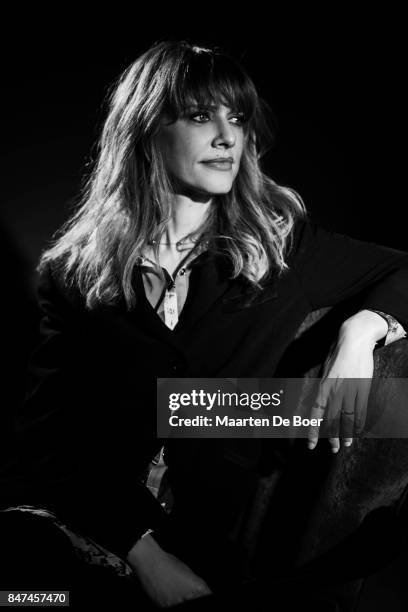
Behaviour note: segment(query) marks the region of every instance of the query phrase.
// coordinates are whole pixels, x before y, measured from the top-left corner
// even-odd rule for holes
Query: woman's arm
[[[373,350],[377,344],[388,343],[406,336],[405,330],[408,326],[408,254],[403,252],[360,241],[325,230],[311,223],[302,223],[298,226],[294,244],[293,266],[299,277],[312,309],[334,305],[352,297],[358,298],[359,310],[342,324],[325,362],[323,375],[312,416],[318,418],[323,416],[341,431],[344,445],[349,446],[352,442],[353,430],[361,431],[364,425],[372,375],[374,367]],[[319,428],[310,429],[309,448],[314,448],[318,442]],[[334,453],[340,449],[340,437],[338,433],[329,439]],[[346,381],[360,379],[354,386]]]
[[[162,549],[153,537],[148,533],[138,540],[129,552],[126,558],[127,562],[133,569],[148,596],[160,609],[176,605],[186,601],[209,595],[211,591],[207,584],[177,557]]]
[[[98,367],[92,346],[88,319],[79,295],[60,286],[51,269],[47,268],[41,276],[39,286],[39,302],[42,313],[41,326],[41,342],[30,362],[31,385],[17,420],[21,482],[17,497],[9,500],[12,505],[26,504],[48,509],[75,531],[79,531],[127,561],[148,596],[160,609],[212,593],[207,584],[179,559],[163,548],[146,530],[152,527],[159,535],[159,542],[171,542],[176,537],[170,530],[169,519],[159,503],[139,479],[140,465],[131,462],[142,440],[138,440],[137,421],[127,420],[117,407],[110,407],[103,378],[98,381]],[[122,430],[134,424],[133,446],[126,443]],[[112,372],[112,386],[120,385]],[[104,408],[109,409],[108,422],[103,416]],[[95,380],[101,388],[99,393],[95,388]],[[108,355],[99,355],[103,361]],[[100,422],[94,420],[100,414]]]
[[[368,310],[363,310],[346,320],[341,326],[336,340],[333,344],[325,361],[323,373],[314,407],[312,409],[312,418],[324,418],[327,426],[331,427],[331,436],[329,440],[332,452],[337,453],[340,448],[340,437],[345,447],[352,445],[354,433],[361,433],[365,424],[369,396],[374,368],[373,350],[377,342],[387,335],[388,326],[382,317]],[[316,447],[319,436],[319,427],[310,427],[307,446],[312,450]]]
[[[41,341],[31,360],[30,369],[31,381],[26,400],[17,417],[17,427],[19,443],[20,483],[16,502],[48,507],[60,517],[123,558],[146,529],[153,528],[165,531],[167,527],[167,516],[155,498],[139,479],[140,466],[131,462],[138,448],[138,430],[134,431],[134,451],[125,439],[126,422],[121,423],[121,412],[114,406],[103,406],[106,389],[104,377],[98,370],[99,366],[88,327],[89,323],[80,297],[77,293],[60,285],[57,275],[49,266],[40,277],[38,293],[42,317],[40,329]],[[112,374],[111,388],[118,383]]]
[[[358,310],[368,309],[380,311],[393,316],[404,328],[408,330],[408,253],[351,238],[347,236],[327,230],[310,221],[299,221],[295,228],[293,246],[289,258],[289,265],[296,272],[312,310],[335,305],[347,299],[355,297],[359,297]]]

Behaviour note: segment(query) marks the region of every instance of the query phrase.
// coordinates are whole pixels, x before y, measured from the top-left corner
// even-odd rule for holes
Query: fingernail
[[[352,444],[352,442],[350,441],[348,441],[344,443],[345,448],[346,447],[350,447]]]
[[[338,453],[339,449],[338,447],[332,447],[332,449],[331,449],[333,453]]]
[[[317,443],[311,442],[309,440],[308,445],[308,449],[313,450],[315,448],[316,444]]]

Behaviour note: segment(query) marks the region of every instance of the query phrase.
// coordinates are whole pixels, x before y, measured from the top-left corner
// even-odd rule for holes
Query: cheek
[[[180,133],[180,131],[173,128],[164,129],[159,136],[158,144],[162,151],[164,162],[167,170],[174,174],[178,175],[185,168],[188,157],[188,144],[184,135]]]
[[[239,153],[241,158],[244,149],[246,145],[247,139],[246,135],[245,135],[242,131],[237,142]]]
[[[238,143],[237,141],[236,154],[237,163],[236,166],[236,174],[237,174],[241,163],[245,145],[244,141],[244,137],[242,137]]]
[[[176,175],[180,174],[185,166],[185,152],[179,142],[175,139],[169,139],[166,143],[164,149],[164,158],[166,169],[170,172]]]
[[[195,158],[195,151],[194,144],[191,139],[183,135],[172,139],[171,145],[168,151],[168,158],[170,163],[174,169],[178,169],[180,171],[189,169],[194,162]]]

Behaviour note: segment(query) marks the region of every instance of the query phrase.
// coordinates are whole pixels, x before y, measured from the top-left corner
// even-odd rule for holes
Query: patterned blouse
[[[177,323],[187,297],[192,262],[203,252],[206,250],[206,242],[197,245],[194,249],[189,251],[181,260],[172,275],[167,269],[145,256],[142,256],[139,261],[139,266],[142,272],[144,287],[146,296],[152,306],[156,311],[158,315],[169,328],[173,330]]]

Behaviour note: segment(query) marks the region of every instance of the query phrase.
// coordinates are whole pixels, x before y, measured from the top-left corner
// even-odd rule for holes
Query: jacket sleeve
[[[379,310],[392,316],[407,330],[408,326],[408,253],[359,240],[327,230],[308,220],[298,222],[295,228],[290,264],[298,276],[313,310],[328,306],[333,306],[346,299],[361,295],[360,309]]]
[[[400,323],[391,315],[377,310],[370,309],[371,311],[376,313],[383,318],[386,322],[388,326],[388,330],[386,336],[375,344],[382,346],[386,346],[400,339],[407,337],[407,333]]]
[[[95,389],[88,375],[87,323],[84,309],[78,301],[68,299],[57,282],[51,268],[46,268],[40,277],[38,292],[42,318],[40,326],[41,341],[31,360],[29,371],[31,379],[26,399],[17,417],[17,426],[20,481],[16,502],[45,507],[51,510],[60,518],[123,558],[143,532],[150,528],[166,531],[167,516],[158,502],[138,477],[136,466],[133,468],[127,449],[117,445],[113,453],[109,446],[109,439],[95,417],[96,410],[90,410],[95,398]],[[112,419],[112,436],[117,431]]]

